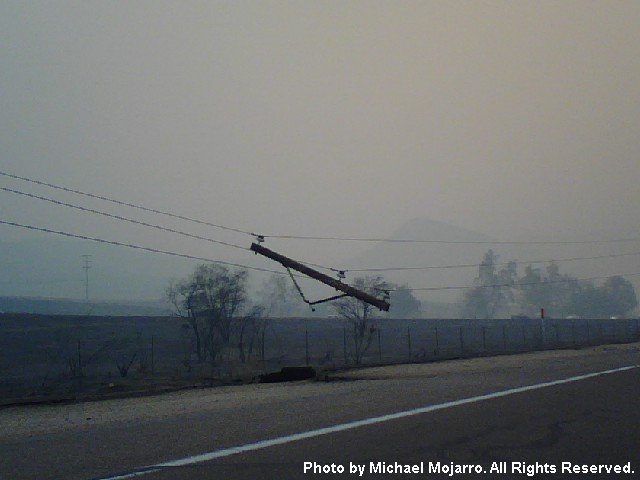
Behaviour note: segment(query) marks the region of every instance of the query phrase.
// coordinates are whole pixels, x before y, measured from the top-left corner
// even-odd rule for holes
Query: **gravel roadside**
[[[570,365],[574,368],[589,367],[596,358],[605,366],[608,359],[622,356],[640,364],[640,342],[631,344],[608,345],[576,350],[545,351],[506,356],[477,358],[430,363],[361,368],[342,371],[330,375],[327,382],[308,381],[274,384],[254,384],[179,391],[155,396],[105,400],[71,404],[17,406],[0,409],[0,440],[6,441],[29,437],[38,434],[59,432],[117,423],[134,423],[140,421],[161,419],[189,413],[255,406],[265,406],[290,399],[316,398],[322,395],[347,394],[351,391],[360,390],[373,382],[391,379],[395,380],[477,374],[496,370],[505,371],[521,369],[523,365],[540,362],[545,365]]]

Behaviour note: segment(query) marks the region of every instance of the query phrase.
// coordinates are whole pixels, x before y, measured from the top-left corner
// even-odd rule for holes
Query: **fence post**
[[[81,378],[83,375],[82,365],[81,346],[81,342],[78,338],[77,345],[78,367],[78,376]]]
[[[483,352],[486,353],[486,327],[484,326],[481,328],[482,332],[482,336]]]
[[[77,375],[76,382],[76,389],[79,391],[83,388],[83,370],[82,363],[81,346],[81,342],[78,338],[77,343],[77,366],[78,364],[76,375]]]
[[[154,335],[152,335],[151,338],[151,373],[152,377],[153,377],[155,373],[154,352],[155,348],[154,347]]]
[[[623,323],[619,320],[616,320],[617,326],[617,330],[618,332],[616,341],[617,343],[621,343],[624,342],[624,331],[621,332],[621,330],[625,330],[621,327],[623,327]]]
[[[346,326],[344,326],[343,329],[343,350],[344,360],[345,366],[348,362],[347,355],[347,349],[346,330]]]
[[[308,333],[308,329],[309,328],[305,327],[305,364],[308,365],[309,365],[310,361],[309,354],[309,346]]]
[[[506,326],[503,325],[502,330],[503,347],[503,351],[506,352],[507,350],[506,331]]]
[[[407,336],[408,348],[409,360],[413,359],[412,358],[412,353],[411,336],[411,332],[410,327],[407,327]]]
[[[342,352],[344,355],[344,363],[346,366],[347,362],[347,327],[342,327]]]

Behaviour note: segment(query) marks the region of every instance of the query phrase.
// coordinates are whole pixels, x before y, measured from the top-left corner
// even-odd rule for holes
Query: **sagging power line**
[[[463,290],[479,288],[501,288],[510,287],[515,288],[525,286],[530,286],[563,283],[574,283],[584,281],[590,281],[606,279],[616,277],[639,276],[640,272],[635,272],[633,273],[618,274],[612,275],[587,277],[579,278],[573,278],[554,280],[547,280],[536,282],[518,282],[498,284],[482,285],[449,286],[435,287],[403,288],[405,287],[388,289],[391,292],[400,290],[409,291],[433,291],[456,290]]]
[[[1,191],[39,200],[93,214],[163,231],[234,248],[249,251],[249,248],[215,239],[159,225],[137,220],[122,216],[105,212],[75,204],[64,202],[51,198],[5,187],[0,187]],[[310,262],[299,262],[307,265],[335,272],[350,272],[355,273],[401,271],[414,271],[436,269],[476,268],[485,265],[481,263],[438,265],[407,267],[349,268],[345,270]],[[517,261],[523,264],[570,262],[640,255],[640,252],[630,252],[632,253],[615,254],[581,257],[573,257],[545,260],[538,259]],[[499,262],[494,265],[506,265],[511,262]]]
[[[396,243],[415,244],[438,244],[461,245],[564,245],[622,243],[640,241],[640,238],[610,239],[575,241],[498,241],[467,241],[445,240],[411,239],[364,237],[313,236],[277,235],[263,235],[264,238],[303,240],[332,241],[361,242]]]
[[[0,187],[1,191],[39,200],[93,214],[163,231],[234,248],[249,251],[249,248],[215,239],[151,223],[140,221],[119,215],[113,214],[75,204],[64,202],[51,198],[5,187]],[[310,262],[299,262],[307,265],[335,272],[349,272],[356,273],[398,271],[414,271],[434,269],[446,269],[473,268],[483,266],[483,263],[465,264],[435,265],[410,267],[389,267],[367,268],[356,268],[340,269]],[[615,254],[581,257],[573,257],[545,260],[538,259],[517,261],[522,264],[570,262],[640,255],[640,252],[630,252],[632,253]],[[499,262],[494,265],[506,265],[511,262]]]
[[[52,183],[0,171],[0,175],[5,177],[23,181],[101,200],[128,207],[208,226],[264,239],[268,238],[296,240],[333,241],[358,242],[420,244],[476,245],[571,245],[594,244],[621,243],[640,241],[638,237],[632,238],[570,241],[550,240],[508,240],[474,241],[442,240],[407,238],[361,237],[291,235],[279,234],[261,235],[250,231],[214,223],[158,209],[147,207],[129,202],[119,200],[109,197],[58,185]]]
[[[231,247],[244,250],[248,250],[248,248],[238,245],[182,231],[159,225],[136,220],[126,217],[109,213],[78,205],[60,201],[50,198],[25,192],[4,187],[0,187],[0,190],[10,193],[16,194],[48,202],[60,206],[71,208],[88,213],[94,214],[134,224],[184,236],[196,239]]]
[[[56,205],[70,208],[87,213],[94,214],[137,225],[156,229],[162,231],[209,242],[247,251],[249,248],[223,241],[159,225],[137,220],[130,218],[78,205],[60,201],[52,198],[26,192],[5,187],[0,187],[0,191],[19,195],[34,199],[48,202]],[[307,265],[332,271],[340,271],[337,269],[310,262],[301,262]]]
[[[295,280],[293,280],[304,301],[310,305],[335,300],[344,296],[350,296],[374,306],[383,311],[388,311],[391,305],[384,299],[380,299],[376,297],[310,268],[303,264],[271,250],[256,243],[252,243],[250,249],[255,252],[280,263],[289,271],[291,269],[295,270],[334,288],[339,291],[343,291],[345,295],[334,296],[326,299],[314,302],[310,302],[305,298]]]
[[[439,244],[557,244],[561,245],[578,244],[615,243],[637,241],[637,238],[601,240],[565,241],[463,241],[351,237],[321,236],[265,235],[258,235],[249,231],[238,229],[193,218],[114,199],[106,196],[98,195],[0,171],[0,175],[102,200],[125,206],[235,232],[253,236],[260,241],[266,238],[349,241]],[[4,187],[0,187],[4,191],[37,199],[95,214],[100,215],[197,239],[245,250],[250,250],[242,246],[158,225],[140,221],[53,199]],[[196,259],[272,273],[284,274],[280,272],[200,257],[114,241],[107,240],[10,222],[2,221],[0,223],[72,237],[166,254]],[[309,262],[296,262],[299,266],[311,266],[336,272],[344,278],[344,272],[370,272],[462,268],[482,266],[482,264],[439,265],[418,267],[393,267],[379,268],[339,269]],[[588,257],[573,257],[555,260],[557,262],[621,257],[640,254],[640,252],[604,255]],[[470,289],[477,286],[445,286],[439,287],[412,288],[408,290],[434,291],[439,290]],[[528,260],[519,263],[546,263],[554,260]],[[584,280],[588,280],[611,277],[592,277]],[[485,287],[503,287],[509,285],[482,286]],[[334,282],[330,277],[324,276]]]
[[[118,205],[125,206],[156,214],[162,215],[195,223],[225,230],[248,235],[255,237],[257,235],[251,232],[244,230],[213,223],[207,221],[157,209],[151,208],[101,195],[91,193],[58,185],[51,183],[12,174],[6,172],[0,171],[0,175],[11,178],[59,190],[113,203]]]
[[[300,292],[304,301],[311,305],[333,300],[349,295],[371,304],[385,311],[389,311],[389,303],[325,275],[310,268],[305,265],[278,254],[256,244],[252,244],[250,250],[276,260],[284,266]],[[47,233],[55,234],[67,237],[94,241],[100,243],[126,247],[161,254],[199,260],[258,271],[279,274],[285,274],[283,272],[218,260],[143,246],[71,233],[67,232],[2,220],[0,219],[1,224]],[[345,293],[345,294],[314,302],[307,301],[289,269],[293,269]],[[88,254],[85,259],[86,284],[86,296],[88,300],[88,271],[90,267],[88,263]]]
[[[149,252],[219,264],[280,275],[287,275],[287,273],[270,269],[255,267],[198,256],[164,250],[133,244],[82,235],[8,221],[0,219],[0,224],[64,236],[71,238],[94,241],[100,243],[130,248]],[[548,280],[537,282],[517,283],[519,282],[487,285],[444,286],[436,287],[402,288],[393,288],[385,289],[384,292],[392,292],[400,290],[415,291],[430,291],[459,290],[479,288],[497,288],[530,286],[561,283],[573,283],[583,281],[590,281],[606,279],[615,277],[640,276],[640,272],[629,273],[556,280]],[[344,288],[355,289],[339,281],[315,271],[316,275],[321,275],[327,279],[325,283],[336,288],[334,284],[341,284]],[[371,296],[377,302],[373,305],[378,307],[388,305],[387,301]],[[251,250],[257,253],[256,249],[262,250],[261,253],[268,249],[252,243]],[[280,257],[299,264],[304,267],[301,263],[293,261],[284,256]],[[306,278],[297,274],[296,277]],[[280,254],[270,252],[275,256]],[[303,268],[297,271],[307,270]]]
[[[30,225],[22,224],[15,222],[7,221],[0,219],[0,224],[8,225],[31,230],[54,234],[71,238],[94,241],[100,243],[124,247],[172,256],[203,261],[252,270],[257,271],[272,273],[280,275],[286,275],[286,273],[279,271],[263,268],[244,265],[236,263],[219,260],[198,256],[164,250],[133,244],[121,242],[94,237],[76,234]]]
[[[491,264],[480,263],[470,264],[461,264],[439,265],[429,266],[407,267],[390,267],[350,269],[342,270],[345,272],[359,273],[370,272],[402,271],[409,271],[435,269],[447,269],[470,268],[474,268],[486,266],[501,266],[508,265],[513,262],[509,261],[507,262],[498,262]],[[614,254],[580,257],[573,257],[544,260],[539,259],[533,260],[513,260],[519,264],[535,264],[554,263],[601,259],[616,258],[630,256],[639,256],[640,252],[629,252],[631,253]]]

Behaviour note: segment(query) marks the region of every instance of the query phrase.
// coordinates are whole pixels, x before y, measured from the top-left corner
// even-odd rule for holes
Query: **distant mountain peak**
[[[495,239],[476,231],[462,227],[457,226],[443,221],[430,219],[425,217],[416,217],[406,222],[392,233],[388,238],[416,239],[423,240],[446,241],[495,241]]]

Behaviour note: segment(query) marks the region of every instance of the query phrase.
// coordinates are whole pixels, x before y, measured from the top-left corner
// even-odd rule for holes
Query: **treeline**
[[[264,341],[269,318],[290,317],[300,313],[308,315],[311,310],[304,302],[302,295],[294,283],[284,276],[273,275],[264,282],[261,289],[253,295],[249,294],[247,269],[231,269],[215,264],[199,265],[189,277],[171,282],[166,291],[166,298],[172,304],[175,314],[184,319],[183,328],[192,333],[194,359],[190,354],[185,357],[185,366],[191,368],[193,362],[200,365],[208,363],[212,369],[220,365],[228,365],[234,361],[244,364],[260,359],[264,360]],[[344,319],[350,327],[345,335],[351,361],[358,364],[371,344],[375,330],[374,319],[378,315],[374,307],[352,297],[342,297],[324,304],[327,315],[334,315]],[[389,295],[393,307],[389,313],[401,318],[419,314],[421,304],[406,287],[397,287],[378,276],[355,277],[351,284],[356,288],[373,296]]]
[[[561,318],[572,316],[599,318],[622,317],[631,314],[638,304],[636,295],[633,285],[621,276],[614,276],[606,279],[600,286],[596,286],[593,281],[580,280],[567,274],[562,274],[557,263],[552,262],[544,269],[526,265],[522,276],[518,275],[516,260],[498,265],[496,254],[490,249],[485,255],[479,267],[474,287],[466,291],[463,296],[463,309],[465,316],[472,318],[497,318],[515,315],[538,316],[541,308],[545,309],[547,316]]]

